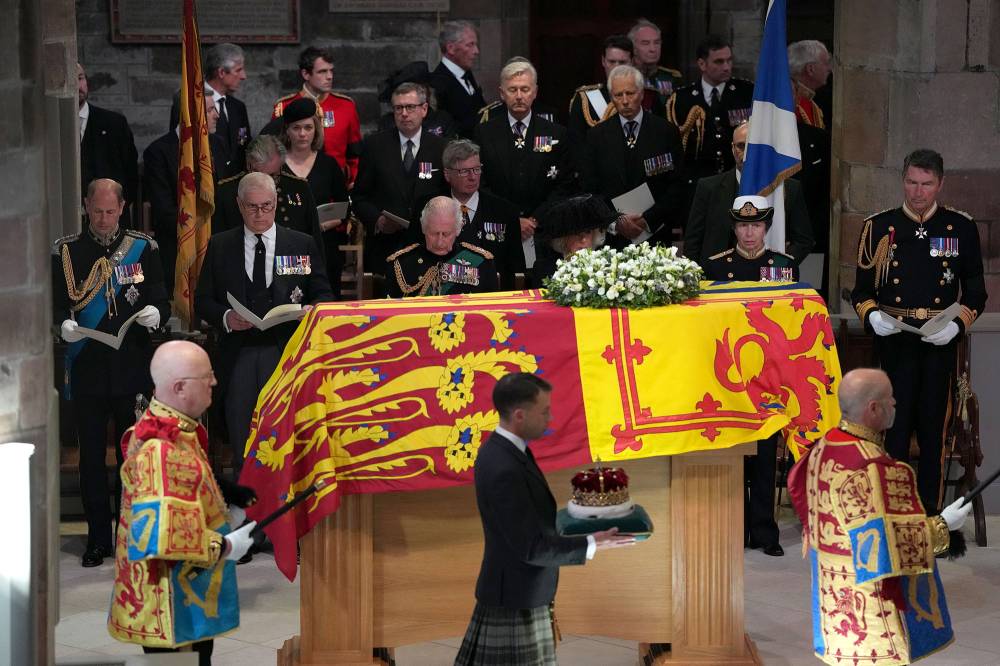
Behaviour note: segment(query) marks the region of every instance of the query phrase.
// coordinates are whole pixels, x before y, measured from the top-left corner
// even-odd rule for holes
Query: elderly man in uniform
[[[805,453],[788,475],[789,495],[804,528],[804,540],[812,579],[813,648],[818,659],[834,666],[850,663],[909,664],[947,646],[954,637],[935,556],[946,552],[959,557],[965,550],[959,531],[973,507],[961,498],[934,517],[925,516],[910,466],[892,459],[882,447],[883,434],[899,416],[889,377],[879,370],[863,368],[845,374],[837,391],[843,420]]]
[[[207,50],[204,58],[205,70],[205,84],[210,90],[211,99],[218,113],[218,120],[212,133],[223,141],[226,151],[224,159],[225,170],[216,173],[216,180],[231,176],[240,171],[245,163],[245,154],[246,146],[252,137],[246,104],[234,96],[246,78],[244,52],[239,46],[229,43],[219,43]]]
[[[703,178],[698,181],[684,233],[684,255],[704,266],[710,258],[734,246],[730,205],[738,193],[745,155],[749,124],[744,123],[734,131],[731,152],[734,159],[734,167],[720,174]],[[786,241],[785,251],[794,258],[796,267],[806,257],[814,244],[812,229],[799,182],[794,180],[786,180],[784,190]]]
[[[909,461],[910,439],[915,432],[919,450],[917,480],[921,502],[931,514],[937,510],[941,497],[943,432],[950,391],[954,378],[958,340],[983,310],[987,298],[979,235],[976,225],[966,213],[936,203],[945,178],[942,155],[932,150],[920,149],[908,154],[902,167],[903,204],[867,218],[860,236],[852,303],[866,330],[875,336],[875,351],[880,367],[887,373],[897,399],[897,418],[886,434],[885,450],[896,460]],[[900,330],[897,321],[919,328],[954,303],[960,304],[960,312],[940,330],[917,334]]]
[[[87,191],[86,206],[88,221],[86,232],[58,239],[55,245],[56,274],[53,280],[53,301],[56,321],[61,321],[61,335],[68,344],[65,361],[65,388],[73,406],[79,445],[79,467],[81,494],[88,527],[87,544],[81,561],[84,567],[99,566],[112,552],[112,498],[105,464],[108,422],[113,421],[116,443],[135,420],[134,408],[138,394],[148,394],[151,385],[148,370],[152,347],[148,330],[156,329],[170,317],[170,306],[162,275],[162,266],[156,243],[143,233],[122,229],[119,223],[125,204],[121,184],[109,179],[92,180]],[[80,327],[117,337],[127,321],[130,325],[117,348],[79,332]]]
[[[623,65],[615,68],[609,73],[608,86],[618,115],[591,129],[587,138],[588,158],[583,162],[585,190],[604,196],[607,202],[645,183],[648,187],[655,203],[645,211],[622,211],[618,219],[609,229],[609,243],[620,246],[647,240],[651,243],[670,245],[672,228],[683,226],[678,212],[681,195],[679,173],[684,163],[683,152],[677,128],[670,122],[644,111],[641,107],[643,76],[635,67]]]
[[[477,127],[477,141],[482,150],[484,189],[518,206],[522,241],[526,243],[526,265],[531,266],[534,252],[532,238],[538,225],[534,213],[543,202],[572,194],[577,189],[572,148],[565,128],[533,113],[532,107],[538,91],[536,70],[530,62],[522,60],[508,63],[500,72],[500,93],[507,113]]]
[[[489,292],[498,290],[497,274],[492,253],[476,245],[456,240],[464,225],[459,203],[451,197],[439,196],[427,202],[419,218],[425,242],[410,245],[389,256],[390,274],[387,278],[389,297],[401,297]]]
[[[317,114],[321,119],[324,132],[323,150],[337,161],[346,176],[349,185],[353,184],[358,172],[358,152],[361,140],[360,123],[355,104],[351,97],[332,91],[334,70],[332,50],[309,47],[302,52],[299,59],[299,70],[304,82],[301,90],[280,98],[275,104],[272,114],[272,119],[280,117],[287,106],[297,99],[304,97],[311,99],[317,103]]]
[[[287,151],[280,139],[271,135],[259,135],[248,144],[246,153],[247,171],[220,181],[216,188],[216,205],[212,223],[212,235],[243,226],[244,216],[238,200],[239,184],[248,172],[259,172],[271,177],[276,186],[277,204],[274,217],[276,223],[293,230],[310,235],[315,239],[322,255],[324,245],[315,201],[307,181],[282,169]]]
[[[272,177],[254,171],[239,182],[238,200],[243,222],[241,226],[211,236],[195,295],[195,312],[220,333],[218,368],[225,392],[225,414],[230,443],[234,451],[234,466],[238,474],[243,462],[243,452],[249,433],[251,417],[260,391],[276,366],[282,352],[296,325],[293,321],[260,330],[236,311],[229,301],[229,294],[261,319],[275,306],[300,303],[306,311],[315,303],[333,299],[318,244],[313,237],[276,224],[277,192]]]
[[[606,84],[606,77],[615,66],[631,64],[633,56],[633,43],[626,35],[611,35],[604,40],[601,64],[604,71],[605,81],[594,84],[582,86],[576,89],[570,101],[567,128],[575,140],[584,140],[588,130],[617,112],[611,101]]]
[[[662,37],[660,27],[644,18],[640,18],[630,29],[627,35],[633,45],[633,64],[645,77],[642,102],[643,110],[661,116],[665,116],[667,103],[676,88],[681,85],[682,76],[679,71],[659,65],[662,47]]]
[[[226,506],[207,457],[208,435],[199,420],[212,401],[212,388],[217,383],[206,351],[188,341],[168,341],[158,348],[149,367],[156,391],[148,409],[121,442],[126,458],[122,471],[123,495],[115,555],[115,579],[107,627],[110,634],[120,641],[140,644],[146,653],[193,651],[199,654],[199,666],[210,666],[214,637],[236,629],[240,622],[234,562],[244,555],[252,543],[250,533],[257,523],[252,521],[234,531],[229,526],[241,524],[246,512]]]
[[[442,24],[438,39],[441,56],[440,64],[432,71],[428,82],[434,88],[439,108],[447,112],[454,120],[457,133],[466,138],[472,138],[478,119],[478,113],[485,105],[482,91],[473,74],[472,69],[479,54],[478,35],[475,26],[467,21],[450,21]]]

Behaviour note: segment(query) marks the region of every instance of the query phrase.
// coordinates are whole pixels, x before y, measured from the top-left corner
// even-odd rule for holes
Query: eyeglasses
[[[401,113],[403,112],[412,113],[419,108],[423,107],[425,103],[419,104],[407,104],[393,105],[392,108],[395,113]]]
[[[216,377],[213,371],[209,371],[207,374],[199,376],[182,377],[178,378],[177,377],[178,381],[199,380],[212,382],[211,381],[216,381]]]
[[[481,165],[477,167],[466,168],[458,169],[450,168],[446,168],[446,170],[456,173],[462,177],[466,177],[470,175],[480,175],[484,169]]]
[[[272,212],[275,208],[275,202],[271,201],[260,204],[252,204],[241,200],[240,204],[250,212],[256,214]]]

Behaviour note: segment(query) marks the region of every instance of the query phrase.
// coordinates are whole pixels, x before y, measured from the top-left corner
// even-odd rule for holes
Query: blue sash
[[[86,328],[97,329],[107,310],[107,303],[102,299],[96,297],[76,315],[78,324]],[[71,375],[73,363],[90,338],[85,337],[77,341],[69,344],[65,355],[64,368],[64,381],[63,392],[66,400],[71,400]],[[118,262],[112,264],[112,269],[117,265],[134,263],[138,261],[147,244],[144,239],[132,237],[132,244],[125,256]],[[116,299],[122,288],[116,277],[113,269],[111,277],[113,291]]]

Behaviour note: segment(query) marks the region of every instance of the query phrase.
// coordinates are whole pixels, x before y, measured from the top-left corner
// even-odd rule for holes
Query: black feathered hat
[[[617,214],[599,198],[588,194],[554,202],[546,205],[536,214],[538,225],[537,235],[540,240],[551,240],[594,229],[605,229],[617,218]]]

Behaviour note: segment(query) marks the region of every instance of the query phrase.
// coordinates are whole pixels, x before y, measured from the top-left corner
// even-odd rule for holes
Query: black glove
[[[257,501],[257,495],[253,489],[222,478],[216,475],[216,480],[222,492],[226,504],[243,508],[245,508],[253,504]]]

